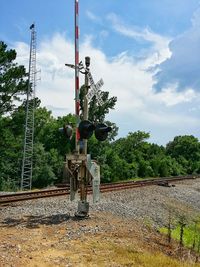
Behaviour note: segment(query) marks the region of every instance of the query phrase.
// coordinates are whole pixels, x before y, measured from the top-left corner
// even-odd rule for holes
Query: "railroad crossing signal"
[[[78,129],[79,129],[80,137],[82,139],[89,139],[92,135],[95,130],[95,136],[97,140],[101,141],[105,141],[108,136],[108,133],[112,131],[112,128],[103,123],[100,123],[95,126],[93,123],[88,120],[84,120],[80,122]]]
[[[76,78],[76,89],[79,82],[77,73],[81,72],[81,73],[85,75],[85,87],[90,90],[84,90],[83,107],[83,121],[80,122],[79,112],[75,112],[78,117],[76,128],[76,151],[71,155],[67,155],[66,159],[67,161],[65,167],[71,175],[70,180],[70,199],[73,200],[78,189],[80,190],[80,200],[78,203],[78,210],[75,216],[82,217],[88,216],[89,207],[89,203],[87,201],[87,187],[89,182],[93,177],[93,200],[98,202],[99,196],[100,172],[100,168],[97,163],[91,161],[91,165],[89,162],[87,152],[87,141],[93,134],[95,131],[95,136],[99,141],[103,141],[107,139],[108,134],[112,129],[105,124],[101,123],[96,125],[88,120],[88,102],[95,96],[98,104],[102,106],[104,103],[98,90],[103,86],[104,83],[102,79],[99,80],[97,84],[95,84],[92,76],[89,69],[90,63],[90,57],[85,57],[85,67],[82,62],[78,63],[77,61],[75,65],[69,64],[64,64],[67,66],[75,70]],[[62,130],[69,139],[71,136],[71,128],[65,127]],[[79,91],[76,90],[76,108],[79,107],[80,101]],[[75,0],[77,4],[78,0]]]

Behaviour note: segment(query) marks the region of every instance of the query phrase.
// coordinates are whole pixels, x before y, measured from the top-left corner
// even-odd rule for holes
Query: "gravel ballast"
[[[98,211],[105,211],[121,217],[132,218],[138,221],[143,220],[141,221],[149,223],[156,227],[160,227],[166,224],[168,215],[170,209],[177,216],[183,214],[189,218],[192,218],[200,214],[200,179],[193,180],[189,180],[182,182],[176,182],[175,186],[166,187],[160,186],[149,186],[119,191],[117,192],[110,192],[101,194],[101,199],[99,203],[93,204],[91,195],[87,196],[90,203],[90,213]],[[0,223],[3,224],[12,223],[17,225],[17,222],[22,220],[26,217],[34,218],[38,218],[44,222],[49,218],[52,220],[65,220],[73,215],[77,210],[77,205],[78,199],[72,202],[69,201],[69,196],[63,196],[61,197],[54,197],[43,199],[32,200],[16,203],[11,206],[0,207]]]

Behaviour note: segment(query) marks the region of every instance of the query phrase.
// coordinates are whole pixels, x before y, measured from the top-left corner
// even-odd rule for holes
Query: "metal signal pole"
[[[83,116],[83,120],[88,120],[88,101],[87,96],[89,84],[88,78],[87,74],[88,75],[90,63],[90,57],[85,57],[85,66],[86,64],[85,73],[85,86],[84,99]],[[87,154],[87,139],[84,139],[84,143],[83,152],[86,156]]]

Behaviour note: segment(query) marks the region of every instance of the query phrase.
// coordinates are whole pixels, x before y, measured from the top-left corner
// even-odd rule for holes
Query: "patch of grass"
[[[199,264],[182,262],[172,258],[166,256],[160,253],[153,254],[145,253],[142,255],[140,255],[141,265],[136,265],[134,266],[147,267],[184,267],[198,267],[200,266]]]
[[[163,254],[157,254],[159,253],[153,254],[149,253],[145,251],[146,252],[137,252],[137,250],[132,249],[129,247],[125,248],[119,247],[115,247],[112,252],[112,257],[110,254],[110,261],[119,265],[120,266],[128,266],[149,267],[185,267],[200,266],[199,264],[184,263],[172,258],[168,257]]]
[[[98,243],[94,241],[89,244],[87,248],[93,248],[93,253],[92,258],[84,258],[87,262],[87,266],[99,266],[97,267],[112,266],[147,267],[200,267],[200,264],[191,263],[183,262],[173,258],[167,256],[161,253],[151,253],[145,250],[146,249],[141,250],[141,248],[137,248],[136,245],[130,244],[132,243],[117,244],[111,240],[109,240]]]
[[[200,230],[199,232],[200,227],[200,223],[196,224],[196,227],[194,223],[191,224],[187,225],[184,228],[183,241],[183,245],[186,247],[191,248],[194,246],[194,242],[195,242],[195,246],[194,248],[196,251],[198,246],[197,243],[199,242],[200,236]],[[180,225],[178,225],[173,229],[171,230],[171,234],[172,238],[178,241],[180,240],[180,227],[181,229]],[[162,228],[161,227],[160,232],[166,234],[168,233],[168,229],[166,228]]]

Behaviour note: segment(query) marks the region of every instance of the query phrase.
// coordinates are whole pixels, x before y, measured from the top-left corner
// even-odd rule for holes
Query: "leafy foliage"
[[[191,135],[186,135],[184,136],[176,136],[173,141],[168,143],[166,147],[166,153],[176,160],[176,161],[182,165],[186,173],[199,173],[200,150],[200,143],[197,138]]]
[[[16,58],[16,54],[15,50],[7,50],[7,46],[4,42],[0,41],[0,115],[12,111],[15,106],[15,102],[20,100],[20,95],[24,94],[26,92],[27,88],[27,81],[25,78],[27,75],[24,66],[19,66],[15,63],[13,62]]]

